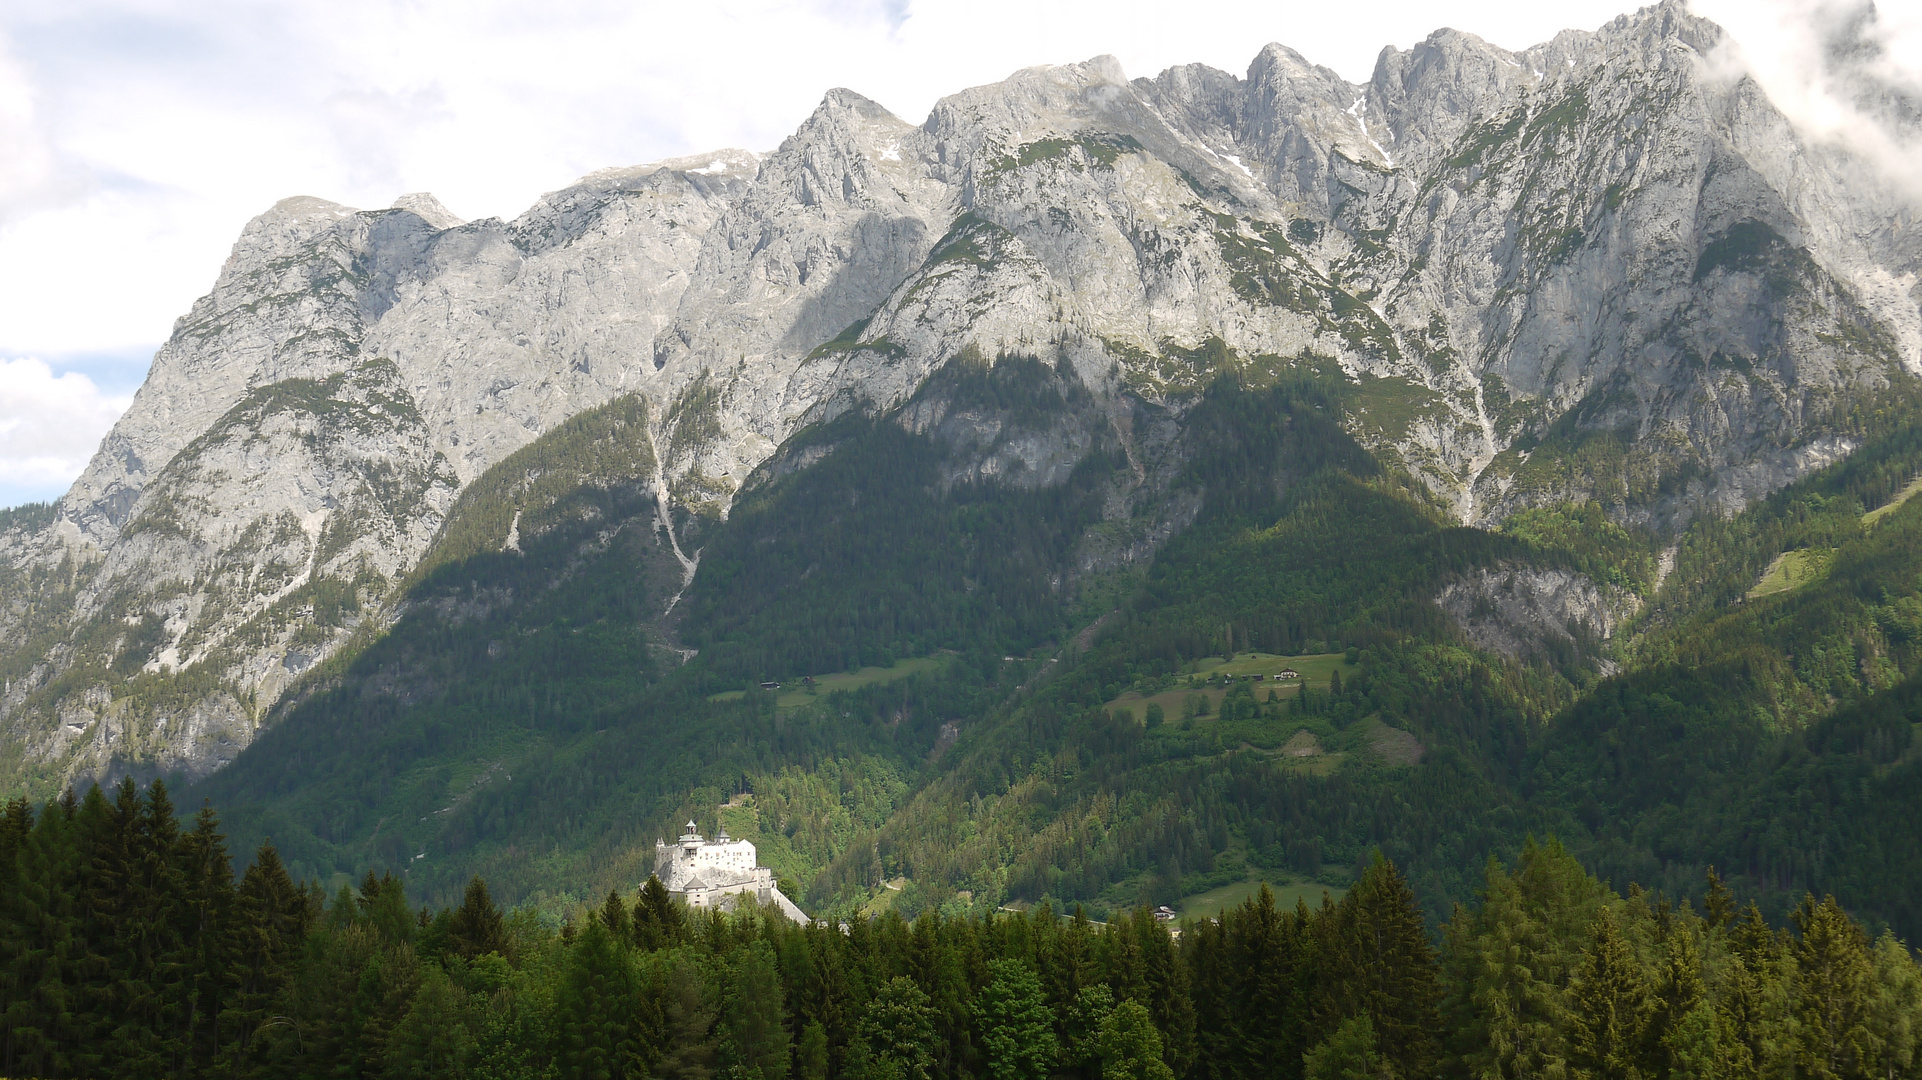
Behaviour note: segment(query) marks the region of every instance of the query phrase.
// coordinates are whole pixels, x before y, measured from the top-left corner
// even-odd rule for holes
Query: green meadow
[[[783,683],[776,698],[776,707],[784,709],[799,708],[829,693],[857,690],[867,686],[895,681],[915,674],[935,671],[942,662],[941,656],[902,659],[889,667],[867,666],[855,671],[822,674],[813,676],[814,683],[811,687],[799,680]],[[719,702],[739,699],[745,696],[746,690],[735,690],[710,695],[708,700]]]

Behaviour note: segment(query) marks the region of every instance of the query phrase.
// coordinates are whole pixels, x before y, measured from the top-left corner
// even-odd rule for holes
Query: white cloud
[[[0,359],[0,506],[58,497],[78,476],[108,430],[129,405],[131,396],[104,396],[89,377],[74,371],[56,376],[48,364],[37,358]]]
[[[1693,9],[1729,30],[1729,38],[1714,59],[1728,71],[1749,74],[1804,137],[1848,151],[1875,169],[1886,183],[1913,199],[1922,200],[1922,4],[1874,4],[1864,0],[1778,0],[1762,5],[1749,0],[1694,0]]]

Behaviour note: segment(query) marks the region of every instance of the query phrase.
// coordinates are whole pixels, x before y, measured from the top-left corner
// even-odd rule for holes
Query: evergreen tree
[[[461,905],[454,911],[448,928],[447,947],[455,954],[469,960],[488,953],[506,954],[507,942],[503,915],[493,902],[484,881],[476,874],[467,884]]]
[[[383,940],[389,942],[411,942],[418,926],[417,920],[406,899],[404,882],[386,871],[377,876],[370,869],[362,880],[356,902],[357,918],[368,926]]]
[[[1726,927],[1734,918],[1736,911],[1732,894],[1716,871],[1715,867],[1711,866],[1706,870],[1706,889],[1704,901],[1704,914],[1710,926],[1714,928]]]
[[[180,1022],[185,1012],[187,962],[180,936],[181,918],[178,907],[183,891],[178,862],[179,827],[164,783],[156,779],[144,800],[130,777],[122,783],[95,839],[82,892],[87,916],[89,1007],[92,1031],[77,1050],[74,1063],[85,1072],[108,1075],[162,1075],[176,1068],[185,1051]]]
[[[1053,1017],[1046,1005],[1039,980],[1033,970],[1019,960],[1004,958],[989,962],[990,982],[975,996],[974,1015],[979,1025],[989,1073],[995,1080],[1047,1080],[1059,1055]]]
[[[772,949],[763,941],[754,941],[737,950],[730,975],[726,1014],[730,1076],[737,1080],[786,1080],[790,1062],[790,1047],[780,978]]]
[[[33,822],[15,855],[16,887],[0,891],[0,909],[6,919],[0,939],[0,960],[6,965],[0,975],[0,1039],[0,1072],[10,1075],[70,1076],[76,1050],[90,1025],[86,1011],[91,998],[84,993],[87,971],[80,891],[83,869],[79,814],[51,804]],[[9,809],[10,827],[17,830],[26,824],[19,810]]]
[[[623,950],[599,919],[589,919],[568,952],[565,975],[555,1004],[561,1027],[563,1075],[572,1080],[622,1080],[626,1061],[635,1054],[631,1023],[636,996],[632,970]]]
[[[1700,951],[1693,937],[1685,928],[1676,926],[1659,942],[1665,961],[1651,998],[1646,1031],[1647,1037],[1655,1043],[1661,1043],[1673,1027],[1705,1001],[1707,992],[1702,976]],[[1666,1068],[1656,1063],[1661,1054],[1654,1053],[1645,1071],[1658,1075]]]
[[[1753,902],[1731,923],[1727,937],[1729,960],[1724,989],[1719,1003],[1725,1035],[1722,1044],[1730,1080],[1751,1080],[1762,1072],[1770,1057],[1780,1049],[1770,1034],[1769,999],[1775,971],[1783,960],[1781,940],[1769,926]]]
[[[1796,976],[1794,1009],[1797,1023],[1796,1074],[1804,1080],[1834,1080],[1864,1076],[1875,1055],[1868,1024],[1873,969],[1866,935],[1829,895],[1820,904],[1807,895],[1790,917],[1798,934],[1795,946]]]
[[[1138,959],[1140,967],[1138,999],[1147,1006],[1162,1037],[1165,1061],[1176,1075],[1185,1075],[1195,1059],[1195,1015],[1189,991],[1187,967],[1179,961],[1168,931],[1145,906],[1115,927],[1115,933],[1135,938],[1135,946],[1128,952]]]
[[[796,1080],[829,1080],[829,1044],[825,1027],[816,1021],[806,1025],[796,1051]]]
[[[1570,991],[1570,1061],[1579,1075],[1590,1080],[1635,1080],[1640,1076],[1641,1046],[1648,1011],[1647,996],[1640,966],[1611,909],[1603,907],[1595,917],[1590,944]]]
[[[792,998],[797,1018],[820,1025],[827,1039],[826,1047],[831,1068],[844,1063],[847,1044],[853,1034],[855,1012],[854,991],[847,971],[846,946],[848,939],[836,930],[828,927],[810,926],[792,937],[797,946],[792,953],[797,961],[791,968],[784,964],[784,971],[791,973],[795,992]]]
[[[1329,975],[1336,982],[1348,1016],[1368,1015],[1382,1056],[1397,1074],[1408,1077],[1427,1076],[1439,1054],[1441,1027],[1439,1011],[1440,993],[1435,959],[1424,920],[1410,888],[1393,863],[1377,852],[1371,865],[1341,902]]]
[[[666,980],[663,1011],[666,1040],[655,1073],[664,1080],[709,1080],[713,1076],[716,1053],[713,1030],[719,1011],[711,1001],[709,989],[692,959],[682,959],[674,964]]]
[[[658,878],[651,876],[641,890],[633,911],[633,930],[635,943],[644,950],[654,951],[681,941],[684,921],[682,909],[673,900]]]
[[[597,914],[598,918],[607,929],[613,941],[620,944],[624,948],[632,939],[633,933],[627,909],[617,890],[611,890]]]
[[[339,1059],[361,1076],[377,1075],[385,1064],[388,1044],[395,1024],[400,1020],[419,982],[421,966],[410,944],[381,941],[380,931],[369,924],[355,927],[363,941],[368,958],[360,969],[349,1001],[351,1005],[342,1034]]]
[[[174,1068],[180,1074],[196,1074],[211,1066],[225,1038],[224,1012],[236,987],[238,973],[233,966],[239,942],[235,929],[234,907],[236,898],[232,867],[211,805],[204,805],[196,817],[195,828],[178,843],[177,869],[183,892],[178,909],[181,956],[185,966],[184,1003],[180,1035],[183,1051]]]
[[[1877,1062],[1871,1074],[1885,1080],[1922,1075],[1922,1018],[1922,965],[1918,965],[1910,950],[1887,931],[1875,943],[1872,956],[1874,993],[1870,1008],[1869,1024],[1877,1052]]]
[[[477,1020],[466,993],[452,982],[438,963],[425,965],[421,979],[404,1016],[394,1025],[385,1049],[385,1065],[382,1075],[387,1080],[461,1080],[470,1075],[479,1048],[471,1029]]]
[[[229,1071],[238,1071],[243,1063],[254,1060],[254,1037],[290,981],[303,942],[316,913],[310,907],[307,895],[294,884],[270,841],[260,847],[253,861],[243,875],[235,896],[234,921],[230,935],[233,978],[232,995],[223,1016],[225,1052]]]

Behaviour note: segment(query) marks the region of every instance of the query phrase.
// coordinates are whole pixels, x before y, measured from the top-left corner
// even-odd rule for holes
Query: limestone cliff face
[[[1751,81],[1721,73],[1721,31],[1673,2],[1513,54],[1453,30],[1382,58],[1360,86],[1273,44],[1240,77],[1194,65],[1131,81],[1111,59],[1027,71],[943,100],[918,127],[850,91],[834,90],[791,138],[765,157],[734,151],[591,175],[511,221],[460,222],[427,195],[375,212],[289,198],[248,225],[214,287],[177,325],[134,404],[53,515],[0,533],[0,720],[18,779],[56,780],[134,766],[203,773],[229,760],[292,681],[392,615],[396,586],[427,552],[460,492],[515,451],[582,411],[634,394],[665,522],[722,518],[735,491],[796,430],[849,409],[897,410],[954,357],[1036,356],[1089,392],[1073,431],[993,434],[926,403],[900,415],[981,450],[976,474],[1015,468],[1036,484],[1064,473],[1098,435],[1143,461],[1140,441],[1225,370],[1255,383],[1300,364],[1349,380],[1355,434],[1421,479],[1468,523],[1494,523],[1522,505],[1595,497],[1619,517],[1663,528],[1740,506],[1854,447],[1850,408],[1911,385],[1922,368],[1922,241],[1900,196],[1839,149],[1805,143]],[[1141,536],[1165,538],[1193,506],[1140,506]],[[1130,544],[1089,547],[1089,567],[1143,556]]]
[[[1612,662],[1600,655],[1601,647],[1640,611],[1642,602],[1627,590],[1598,584],[1583,575],[1565,570],[1514,567],[1477,571],[1445,586],[1435,601],[1477,646],[1514,658],[1594,664],[1605,673],[1614,671]]]

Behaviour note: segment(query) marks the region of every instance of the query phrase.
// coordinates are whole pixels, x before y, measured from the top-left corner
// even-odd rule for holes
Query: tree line
[[[1513,868],[1491,861],[1476,905],[1458,908],[1434,936],[1401,872],[1379,856],[1342,899],[1282,908],[1267,889],[1218,918],[1171,927],[1143,909],[1100,923],[1043,909],[966,918],[880,916],[799,926],[745,902],[739,911],[685,910],[654,880],[554,927],[528,908],[503,914],[476,877],[458,908],[413,908],[401,877],[375,873],[333,895],[291,881],[270,844],[236,880],[211,808],[183,827],[158,781],[143,794],[128,780],[110,798],[98,789],[35,809],[17,799],[0,816],[0,1073],[39,1077],[594,1078],[601,1080],[1178,1080],[1567,1077],[1573,1080],[1883,1080],[1922,1076],[1922,967],[1891,933],[1874,939],[1832,899],[1806,898],[1784,928],[1773,927],[1711,875],[1702,909],[1633,887],[1620,896],[1556,844],[1526,846]]]

